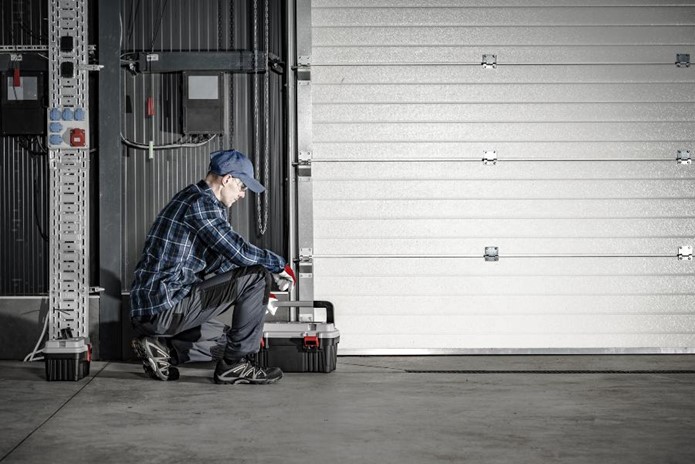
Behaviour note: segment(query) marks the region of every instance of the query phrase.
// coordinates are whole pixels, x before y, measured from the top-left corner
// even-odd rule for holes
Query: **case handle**
[[[335,323],[334,314],[334,306],[331,302],[323,300],[317,300],[315,301],[278,301],[274,303],[275,307],[290,307],[288,308],[297,307],[304,307],[321,308],[326,309],[327,319],[327,323]]]

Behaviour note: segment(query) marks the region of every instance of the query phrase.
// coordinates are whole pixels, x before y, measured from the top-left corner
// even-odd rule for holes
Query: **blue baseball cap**
[[[260,193],[265,191],[265,187],[254,179],[254,169],[250,160],[243,154],[236,150],[225,150],[211,153],[211,159],[209,167],[209,171],[221,176],[230,175],[241,180],[248,189],[256,193]]]

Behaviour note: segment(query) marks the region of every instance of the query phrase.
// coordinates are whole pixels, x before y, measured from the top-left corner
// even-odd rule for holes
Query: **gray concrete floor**
[[[45,382],[42,363],[0,362],[0,461],[4,463],[122,463],[126,462],[209,463],[421,463],[444,462],[496,463],[691,463],[695,461],[695,373],[668,373],[675,370],[695,371],[695,355],[675,356],[632,356],[340,357],[337,371],[330,374],[287,374],[279,384],[266,386],[219,386],[211,382],[211,364],[185,367],[178,382],[158,382],[147,379],[138,364],[93,362],[91,376],[78,382]],[[412,370],[470,370],[525,371],[514,373],[408,373]],[[546,373],[542,370],[587,370],[604,372]],[[655,373],[609,373],[615,370],[649,370]]]

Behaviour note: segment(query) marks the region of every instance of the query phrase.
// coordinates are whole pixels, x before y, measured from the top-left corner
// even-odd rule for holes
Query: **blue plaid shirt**
[[[175,195],[158,215],[148,234],[142,257],[135,270],[135,276],[131,289],[131,317],[150,316],[171,308],[188,295],[193,285],[201,281],[204,275],[223,273],[238,267],[261,265],[273,273],[281,272],[285,265],[285,259],[268,250],[261,249],[249,243],[233,230],[227,219],[227,209],[215,196],[206,182],[202,180],[194,185],[190,185]]]

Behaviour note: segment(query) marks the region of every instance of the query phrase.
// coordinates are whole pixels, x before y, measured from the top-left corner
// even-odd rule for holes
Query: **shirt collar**
[[[211,188],[208,184],[204,179],[203,179],[196,183],[196,185],[200,191],[205,194],[209,196],[214,200],[217,205],[224,208],[224,204],[215,196]]]

